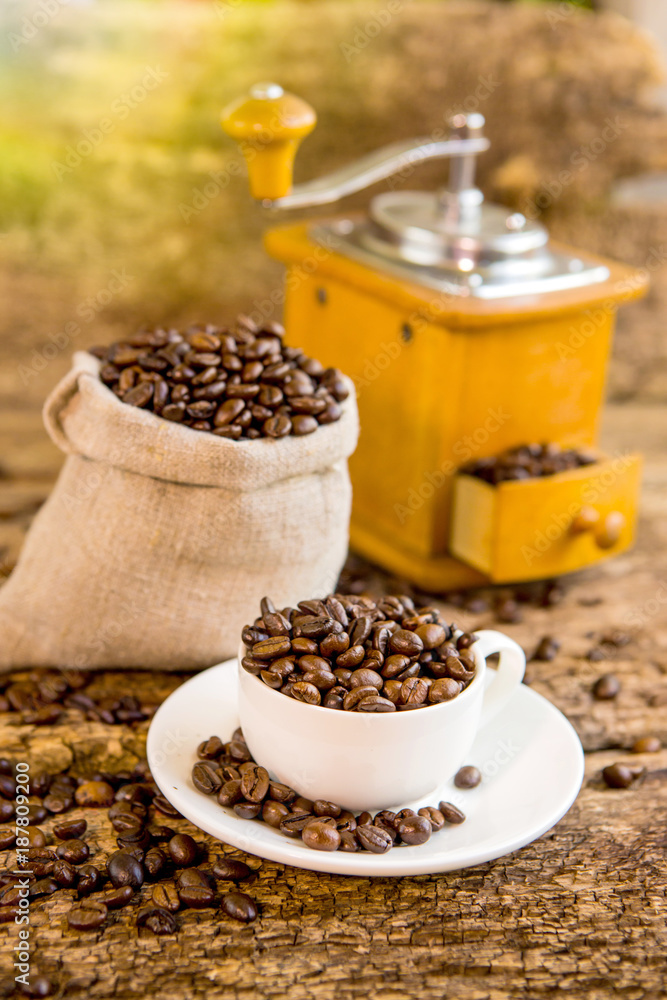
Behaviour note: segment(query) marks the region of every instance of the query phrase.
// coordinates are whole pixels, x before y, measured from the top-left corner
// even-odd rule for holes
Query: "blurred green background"
[[[650,298],[623,311],[611,374],[611,394],[616,398],[662,399],[667,391],[667,344],[662,333],[667,306],[661,263],[667,260],[667,211],[663,203],[619,196],[620,180],[667,169],[667,115],[654,97],[664,72],[653,41],[615,13],[585,10],[588,4],[441,0],[310,0],[199,0],[6,1],[2,8],[0,91],[2,99],[0,209],[0,396],[3,408],[35,415],[48,391],[67,367],[72,348],[115,339],[144,321],[180,324],[196,318],[224,321],[240,309],[252,313],[281,282],[281,268],[264,255],[260,237],[269,220],[250,200],[239,154],[217,124],[221,107],[259,79],[276,79],[317,108],[319,125],[303,146],[297,162],[297,180],[315,176],[383,143],[433,130],[449,114],[474,102],[487,119],[492,149],[480,159],[480,183],[486,194],[522,208],[537,202],[554,236],[641,266],[660,258]],[[597,138],[608,119],[620,122],[618,137],[575,174],[574,181],[554,196],[554,178]],[[442,164],[418,170],[408,186],[431,187],[443,179]],[[368,200],[366,193],[351,200],[360,207]]]

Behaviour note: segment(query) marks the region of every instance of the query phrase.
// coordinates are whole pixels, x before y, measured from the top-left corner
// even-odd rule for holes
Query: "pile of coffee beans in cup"
[[[78,778],[66,773],[29,772],[29,784],[18,786],[29,799],[27,826],[18,825],[14,814],[18,772],[11,761],[0,757],[0,852],[17,852],[0,874],[0,923],[12,923],[24,907],[26,883],[31,908],[52,897],[70,900],[66,918],[69,929],[79,932],[96,931],[113,922],[112,912],[128,907],[133,924],[159,935],[176,933],[179,927],[178,910],[207,909],[246,924],[258,916],[257,903],[237,885],[250,879],[254,871],[242,860],[224,855],[209,859],[206,847],[185,831],[190,827],[154,784],[146,761],[139,762],[133,772],[103,773]],[[111,854],[99,850],[102,830],[96,811],[107,809],[108,830],[116,840]]]
[[[232,440],[300,436],[313,433],[319,426],[336,422],[341,416],[340,404],[348,395],[348,389],[338,369],[326,367],[297,348],[283,345],[284,328],[275,322],[259,327],[247,316],[240,315],[230,328],[200,323],[182,332],[166,328],[145,329],[107,347],[93,348],[90,352],[102,362],[100,378],[124,403],[151,411],[164,419]]]
[[[463,466],[459,472],[479,478],[492,485],[496,485],[502,482],[548,476],[592,464],[598,459],[583,451],[572,448],[563,448],[555,443],[530,443],[511,448],[497,455],[478,459]]]
[[[197,790],[207,795],[216,797],[220,805],[233,810],[239,818],[261,821],[293,839],[300,839],[307,848],[321,851],[366,852],[384,854],[394,846],[414,846],[426,843],[434,832],[442,830],[446,825],[458,825],[465,821],[465,815],[456,805],[442,800],[438,806],[423,807],[416,811],[406,808],[396,812],[386,809],[372,815],[368,810],[356,814],[330,801],[307,799],[285,784],[272,780],[267,770],[255,762],[245,742],[241,728],[237,728],[226,744],[216,735],[202,742],[197,749],[197,760],[192,769],[192,783]],[[466,773],[465,780],[455,782],[459,788],[474,788],[482,778],[476,768],[467,767],[458,772],[476,772],[478,779]]]
[[[471,648],[477,637],[445,623],[435,607],[417,607],[407,595],[381,597],[377,602],[365,596],[334,594],[323,599],[301,601],[296,608],[276,609],[268,597],[261,600],[261,615],[241,633],[246,652],[241,666],[273,689],[302,702],[336,710],[372,713],[383,713],[423,708],[451,700],[469,685],[475,675],[475,660]]]

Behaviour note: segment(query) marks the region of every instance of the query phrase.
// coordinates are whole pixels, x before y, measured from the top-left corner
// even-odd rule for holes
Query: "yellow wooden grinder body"
[[[306,223],[276,228],[265,236],[268,253],[287,265],[285,319],[289,341],[328,365],[338,366],[356,381],[362,434],[350,464],[354,492],[351,544],[370,559],[430,590],[540,578],[575,570],[627,548],[633,540],[639,486],[640,458],[611,456],[575,471],[495,486],[457,472],[465,463],[529,441],[595,448],[613,329],[618,305],[643,295],[648,284],[639,271],[605,260],[610,275],[604,282],[560,292],[496,300],[449,295],[398,279],[336,252],[335,238],[328,247],[311,241]],[[267,203],[290,194],[295,153],[301,140],[315,127],[316,113],[305,102],[274,84],[259,84],[223,111],[222,128],[239,142],[248,164],[252,196]]]
[[[358,449],[349,462],[354,491],[351,537],[354,548],[372,560],[430,589],[541,578],[574,570],[626,549],[633,540],[640,474],[639,457],[612,457],[577,471],[492,487],[480,480],[455,475],[462,464],[519,444],[540,441],[595,448],[617,305],[643,295],[647,281],[635,270],[606,260],[611,277],[604,283],[563,292],[494,302],[446,295],[390,277],[310,241],[304,223],[270,230],[265,241],[270,254],[287,265],[285,322],[290,342],[351,376],[357,385],[362,430]],[[576,530],[574,522],[581,507],[596,510],[590,530]]]

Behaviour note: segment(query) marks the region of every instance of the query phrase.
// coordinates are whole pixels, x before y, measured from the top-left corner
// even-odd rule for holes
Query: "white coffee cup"
[[[451,701],[405,712],[366,714],[309,705],[275,691],[240,665],[245,649],[239,651],[239,709],[241,728],[254,759],[279,780],[309,799],[325,799],[352,810],[404,807],[438,790],[465,762],[476,735],[503,707],[521,682],[525,671],[525,654],[517,643],[503,633],[483,629],[471,649],[476,659],[476,674],[470,685]],[[498,653],[500,657],[497,671],[486,668],[486,657]]]

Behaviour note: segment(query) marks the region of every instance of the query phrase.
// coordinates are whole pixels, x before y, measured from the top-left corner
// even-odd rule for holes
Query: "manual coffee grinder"
[[[397,174],[408,174],[427,159],[448,158],[449,184],[439,192],[386,191],[373,197],[367,214],[347,214],[271,228],[264,239],[269,253],[286,265],[285,324],[289,341],[329,365],[341,367],[356,382],[362,430],[359,445],[349,464],[354,492],[351,545],[368,559],[430,591],[543,578],[576,570],[625,550],[633,541],[640,477],[639,456],[603,456],[595,449],[616,308],[645,292],[646,280],[632,268],[552,242],[542,224],[486,200],[475,186],[476,157],[489,148],[480,114],[456,115],[447,134],[394,143],[324,177],[292,187],[292,166],[299,143],[316,125],[314,109],[276,84],[259,84],[223,111],[222,128],[239,142],[247,162],[252,195],[269,209],[292,210],[328,204]],[[458,470],[467,462],[536,440],[594,451],[594,463],[554,475],[492,485]]]

